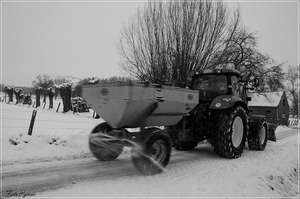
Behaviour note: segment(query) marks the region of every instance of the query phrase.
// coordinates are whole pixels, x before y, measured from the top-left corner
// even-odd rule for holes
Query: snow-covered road
[[[31,193],[39,194],[46,191],[46,196],[51,196],[51,191],[71,187],[77,184],[81,184],[95,182],[104,183],[111,180],[118,181],[122,181],[138,179],[141,180],[142,176],[132,165],[130,159],[130,150],[126,148],[121,157],[114,161],[110,162],[100,162],[92,158],[88,158],[77,160],[59,161],[39,163],[35,163],[19,166],[10,165],[3,169],[2,178],[4,196],[10,190],[19,193],[24,190],[30,190]],[[269,143],[271,150],[266,149],[264,152],[257,152],[246,149],[242,157],[238,159],[230,160],[216,157],[210,145],[206,144],[199,145],[195,150],[189,152],[173,151],[171,161],[166,170],[160,177],[152,177],[161,179],[172,184],[173,181],[177,181],[183,178],[188,178],[193,175],[198,175],[201,183],[201,176],[206,176],[211,175],[212,178],[221,178],[221,176],[215,176],[215,171],[223,171],[226,173],[229,168],[234,175],[235,170],[240,172],[244,168],[248,168],[250,163],[262,164],[266,156],[272,156],[276,155],[276,143]],[[277,143],[285,142],[298,134],[297,130],[290,130],[279,133]],[[144,177],[149,180],[150,177]],[[278,150],[282,150],[279,146]]]
[[[155,176],[144,176],[137,171],[131,162],[130,149],[126,148],[117,160],[110,162],[100,162],[91,156],[87,143],[87,137],[90,131],[100,120],[91,119],[93,113],[71,114],[57,113],[53,110],[38,109],[35,129],[32,136],[26,135],[32,109],[24,106],[2,104],[2,130],[1,139],[2,159],[1,175],[2,179],[1,190],[1,196],[15,196],[19,197],[28,196],[53,198],[66,197],[76,198],[95,197],[167,197],[171,198],[200,197],[290,197],[299,197],[299,130],[286,127],[280,127],[276,130],[277,142],[269,142],[264,151],[250,151],[247,146],[239,159],[227,159],[216,157],[212,147],[208,144],[199,144],[195,150],[186,152],[173,150],[170,162],[163,173]],[[18,141],[18,145],[13,145],[8,141],[12,138]]]
[[[115,162],[108,162],[106,163],[97,161],[91,157],[86,159],[78,160],[60,161],[41,163],[30,165],[34,168],[28,168],[29,164],[23,168],[19,167],[11,170],[10,172],[4,172],[2,176],[3,184],[2,188],[5,193],[8,190],[13,190],[17,192],[24,190],[29,190],[36,193],[60,188],[66,186],[79,182],[87,181],[100,180],[104,180],[108,178],[114,178],[121,177],[129,172],[134,169],[130,166],[130,162],[120,159]]]

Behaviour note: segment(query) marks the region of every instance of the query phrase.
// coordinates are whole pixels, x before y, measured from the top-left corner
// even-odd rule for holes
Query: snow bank
[[[11,104],[1,103],[2,118],[1,135],[1,147],[2,151],[1,155],[2,165],[22,164],[26,163],[39,162],[58,160],[72,159],[88,157],[92,156],[88,147],[88,136],[90,132],[95,126],[104,121],[100,119],[93,119],[93,111],[85,113],[73,114],[71,111],[66,114],[62,113],[62,108],[56,113],[56,108],[61,100],[57,100],[53,109],[44,109],[41,107],[34,109],[27,105],[17,104],[19,105]],[[33,110],[37,110],[32,136],[27,135]]]

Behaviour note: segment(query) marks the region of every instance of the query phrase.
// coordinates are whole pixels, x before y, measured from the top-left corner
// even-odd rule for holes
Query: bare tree
[[[261,81],[260,92],[273,92],[278,91],[284,89],[284,73],[282,69],[283,63],[278,64],[266,54],[262,54],[257,48],[257,38],[255,37],[255,33],[249,33],[243,26],[236,31],[231,39],[227,41],[226,49],[215,55],[215,59],[218,61],[211,62],[219,67],[224,68],[230,67],[235,69],[241,72],[242,76],[246,76],[252,73],[256,77],[260,78]]]
[[[128,26],[124,26],[122,30],[118,47],[120,55],[123,59],[120,64],[125,71],[142,81],[147,81],[164,84],[171,83],[174,85],[183,87],[188,85],[191,77],[190,74],[204,69],[215,67],[215,63],[220,60],[216,59],[216,54],[223,55],[225,51],[229,48],[229,41],[233,40],[234,33],[238,30],[240,19],[239,9],[235,10],[232,16],[229,10],[223,2],[217,1],[199,1],[190,1],[149,2],[143,10],[138,10],[137,14],[130,20]]]
[[[286,76],[286,80],[288,83],[287,89],[289,92],[290,96],[289,96],[292,102],[292,104],[291,108],[294,115],[299,116],[299,78],[299,74],[298,72],[300,68],[300,65],[297,66],[299,67],[288,66],[288,70]]]
[[[283,63],[279,64],[272,62],[272,65],[268,67],[266,67],[263,71],[261,70],[262,83],[261,90],[262,91],[267,91],[274,92],[279,91],[284,89],[284,85],[283,83],[285,78],[285,74],[282,69]]]
[[[213,65],[223,68],[229,68],[227,67],[233,68],[241,72],[242,75],[245,76],[251,73],[256,76],[263,78],[262,74],[268,72],[267,66],[271,64],[271,60],[269,56],[264,54],[260,53],[257,48],[257,43],[255,33],[249,33],[244,27],[240,27],[240,28],[236,30],[230,40],[225,41],[226,45],[226,48],[215,54],[214,56],[215,61],[212,62]]]
[[[46,74],[42,75],[37,75],[36,80],[32,81],[33,88],[34,87],[41,87],[45,89],[47,89],[49,87],[53,86],[54,83],[50,76]]]
[[[72,109],[71,101],[72,91],[72,83],[63,83],[59,85],[54,85],[55,89],[59,90],[61,98],[62,98],[63,104],[63,112],[65,113]]]
[[[69,83],[71,81],[69,80],[68,80],[66,76],[61,76],[57,78],[56,78],[53,80],[55,85],[56,85],[54,88],[54,92],[55,92],[54,96],[55,100],[57,99],[58,95],[60,92],[57,86],[65,83]]]
[[[44,97],[43,102],[45,102],[46,101],[47,91],[48,88],[53,86],[54,84],[54,83],[50,76],[46,74],[42,75],[37,75],[36,80],[32,81],[32,84],[35,89],[42,94],[43,94]]]
[[[56,78],[52,81],[54,81],[54,84],[59,85],[61,84],[71,82],[65,77],[58,77],[60,78]]]

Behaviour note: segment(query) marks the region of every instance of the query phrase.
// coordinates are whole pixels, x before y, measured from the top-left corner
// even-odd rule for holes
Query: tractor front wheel
[[[229,158],[235,158],[240,157],[243,152],[245,145],[245,139],[246,141],[248,118],[246,112],[243,107],[237,106],[230,109],[222,111],[222,113],[218,112],[218,116],[214,114],[214,119],[212,123],[212,143],[214,147],[214,150],[218,155]]]

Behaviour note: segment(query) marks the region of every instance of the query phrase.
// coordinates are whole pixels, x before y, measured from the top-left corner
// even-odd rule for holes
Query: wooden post
[[[61,102],[59,102],[56,112],[58,112]]]
[[[28,135],[32,135],[32,131],[34,126],[35,119],[37,112],[37,110],[33,110],[33,111],[30,124],[28,132]]]

